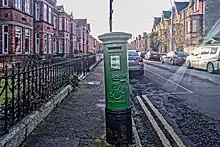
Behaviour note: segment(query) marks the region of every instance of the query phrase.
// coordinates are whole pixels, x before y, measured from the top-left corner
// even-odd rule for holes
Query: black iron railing
[[[4,72],[0,76],[0,136],[8,132],[9,128],[18,122],[32,111],[38,109],[42,104],[46,102],[61,89],[67,85],[71,83],[70,77],[76,77],[89,71],[89,67],[96,62],[96,58],[95,54],[90,56],[84,56],[72,58],[67,58],[63,59],[53,58],[41,60],[28,60],[24,63],[4,64]]]

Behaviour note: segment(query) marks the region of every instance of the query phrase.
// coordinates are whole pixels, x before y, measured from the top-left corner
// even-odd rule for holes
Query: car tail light
[[[140,56],[137,60],[139,61],[137,62],[143,62],[143,60]]]

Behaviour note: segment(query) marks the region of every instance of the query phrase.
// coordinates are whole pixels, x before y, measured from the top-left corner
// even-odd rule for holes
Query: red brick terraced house
[[[83,46],[84,48],[83,44],[84,40],[83,42],[83,26],[80,26],[77,22],[77,34],[76,32],[77,36],[77,50],[79,53],[83,53],[84,51],[84,49]]]
[[[56,1],[54,0],[35,0],[35,13],[34,22],[35,40],[35,53],[39,53],[42,55],[52,54],[54,52],[53,48],[54,36],[54,23],[53,19],[54,15],[54,11],[56,7]]]
[[[91,31],[90,24],[87,23],[87,19],[76,19],[77,23],[77,45],[79,52],[86,53],[88,52],[89,46],[88,47],[89,41],[89,36]]]
[[[186,25],[185,30],[185,34],[186,46],[187,52],[192,52],[193,48],[191,47],[198,45],[198,41],[203,37],[203,23],[204,7],[204,1],[202,0],[191,0],[187,9],[186,8],[182,15],[185,15],[185,23]]]
[[[77,28],[76,30],[77,25],[77,21],[74,19],[73,14],[72,12],[71,14],[70,17],[71,15],[70,22],[70,50],[71,52],[69,53],[78,53],[77,47],[76,43],[77,45],[77,35],[76,37],[77,33]]]
[[[59,16],[58,18],[59,14],[59,11],[58,13],[57,7],[54,8],[53,19],[53,27],[54,31],[53,38],[53,53],[61,53],[61,51],[59,49],[59,20],[58,22]]]
[[[89,42],[88,46],[89,44],[89,48],[88,52],[93,53],[95,53],[95,43],[96,39],[91,35],[89,35]]]
[[[0,41],[0,59],[2,60],[11,61],[18,60],[18,58],[22,58],[24,55],[29,54],[33,52],[33,21],[34,13],[33,4],[33,0],[0,0]]]
[[[68,54],[74,51],[70,51],[70,22],[71,16],[65,11],[63,6],[57,6],[58,13],[59,29],[59,51],[63,53]]]

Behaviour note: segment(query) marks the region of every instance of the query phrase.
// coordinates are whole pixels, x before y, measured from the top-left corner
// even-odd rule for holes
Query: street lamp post
[[[112,32],[112,22],[113,8],[113,0],[109,0],[110,4],[109,7],[110,5],[109,14],[109,22],[110,32]]]

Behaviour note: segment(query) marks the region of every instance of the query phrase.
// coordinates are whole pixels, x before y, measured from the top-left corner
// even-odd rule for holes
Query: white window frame
[[[46,22],[48,22],[48,8],[47,4],[44,3],[43,9],[44,13],[43,11],[44,17],[43,18],[45,19],[42,19]]]
[[[22,0],[15,0],[15,4],[16,8],[20,9],[21,11],[22,7]]]
[[[52,35],[48,35],[48,53],[51,54],[52,52]]]
[[[193,5],[194,12],[197,12],[199,9],[199,0],[194,0],[194,7]]]
[[[53,53],[56,53],[57,51],[57,41],[56,37],[54,37],[53,48]]]
[[[29,0],[25,0],[25,12],[29,14],[30,14],[31,10],[31,1]]]
[[[67,41],[68,40],[64,39],[64,52],[66,55],[67,51]]]
[[[48,36],[45,32],[44,36],[43,40],[44,38],[44,53],[47,54],[48,42]]]
[[[197,20],[192,20],[192,31],[193,33],[197,32]],[[194,25],[195,25],[195,28],[194,28]],[[196,23],[194,24],[194,23]]]
[[[36,38],[35,43],[35,53],[39,53],[40,51],[40,38],[39,33],[36,33],[35,36],[35,40]],[[38,43],[39,43],[39,44],[38,45]]]
[[[52,8],[48,6],[48,23],[52,24]]]
[[[22,27],[16,26],[15,27],[15,38],[17,34],[19,35],[20,35],[20,45],[21,51],[19,52],[16,51],[16,54],[21,54],[23,49],[22,47],[23,43],[22,44],[23,39],[22,41]],[[20,29],[21,31],[20,33],[17,33],[16,30],[16,29]]]
[[[36,20],[40,20],[40,2],[36,2],[35,5],[35,18]]]
[[[4,7],[8,6],[8,0],[2,0],[2,6]],[[5,4],[6,1],[7,4]]]
[[[59,53],[64,53],[65,52],[64,48],[64,44],[62,39],[60,39],[59,42]],[[62,47],[62,48],[61,49],[61,47]]]
[[[67,23],[66,25],[67,21],[65,17],[64,20],[64,30],[67,31]]]
[[[55,16],[54,15],[53,20],[54,29],[56,29],[57,25],[57,16]]]
[[[62,17],[59,17],[59,30],[62,30],[63,28]]]
[[[9,40],[8,33],[9,32],[5,32],[4,28],[9,26],[7,25],[3,25],[2,28],[2,54],[8,54],[8,50],[9,46],[8,48],[9,43],[8,38]],[[7,35],[7,50],[5,53],[5,35]]]
[[[190,21],[187,21],[187,28],[188,26],[187,30],[188,28],[187,32],[190,33],[191,29],[191,25]]]
[[[31,34],[30,36],[31,31],[29,29],[25,29],[25,54],[30,54],[30,44],[31,44],[30,40]],[[29,41],[29,46],[28,44],[29,48],[28,52],[26,52],[26,51],[26,37],[28,37]]]

